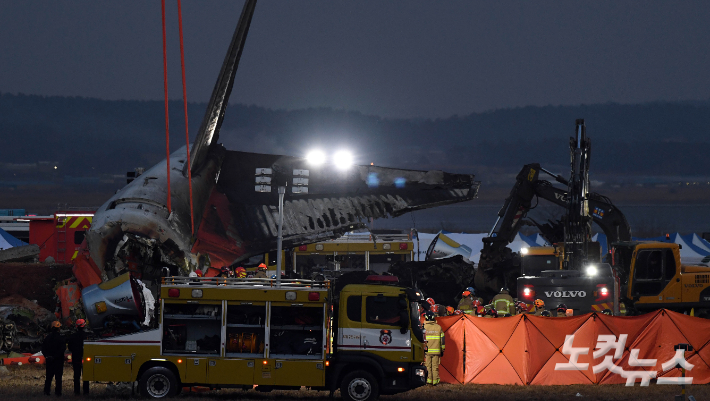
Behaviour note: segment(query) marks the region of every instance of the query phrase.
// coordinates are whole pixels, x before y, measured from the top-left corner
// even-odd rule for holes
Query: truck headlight
[[[597,270],[596,266],[592,265],[590,265],[586,267],[586,274],[589,276],[594,276],[597,274]]]

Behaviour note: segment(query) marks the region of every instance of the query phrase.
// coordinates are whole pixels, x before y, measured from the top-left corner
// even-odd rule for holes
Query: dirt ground
[[[524,386],[476,385],[455,385],[443,384],[436,387],[424,387],[397,395],[380,397],[385,401],[428,401],[440,399],[514,401],[570,400],[581,401],[623,400],[666,401],[673,400],[675,395],[680,393],[680,386],[654,385],[647,387],[615,385]],[[35,365],[7,367],[9,374],[0,374],[0,399],[4,401],[21,401],[42,400],[49,399],[42,394],[44,379],[44,367]],[[228,389],[194,393],[184,391],[176,398],[184,400],[192,399],[196,401],[224,400],[237,398],[243,400],[268,400],[283,399],[323,401],[328,400],[328,392],[304,391],[276,391],[269,393]],[[108,391],[106,384],[92,383],[89,398],[103,400],[123,400],[131,398],[130,390],[120,393]],[[710,386],[706,385],[689,386],[687,394],[691,394],[698,400],[710,400]],[[64,372],[63,385],[63,398],[78,398],[73,396],[72,371],[68,365]],[[335,400],[340,399],[337,391]]]

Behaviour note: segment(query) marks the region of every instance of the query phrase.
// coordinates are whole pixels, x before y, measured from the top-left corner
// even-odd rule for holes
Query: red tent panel
[[[465,318],[462,314],[457,316],[453,316],[437,317],[436,319],[436,323],[440,325],[443,331],[444,331],[448,330],[450,326],[454,325]]]
[[[477,384],[500,384],[509,385],[513,384],[518,385],[523,385],[523,383],[515,370],[503,354],[501,352],[484,370],[477,375],[475,377],[471,382]]]
[[[592,369],[594,365],[601,363],[604,359],[603,357],[594,359],[593,354],[597,340],[599,335],[613,335],[609,328],[599,319],[592,316],[574,333],[574,337],[573,347],[589,347],[587,355],[580,355],[578,359],[578,363],[589,363],[588,369],[582,372],[595,384],[599,383],[607,372],[601,372],[595,375]]]
[[[552,345],[535,326],[525,319],[517,326],[510,339],[504,348],[503,353],[517,372],[525,384],[529,384],[537,373],[553,354],[556,350]]]
[[[467,316],[470,320],[477,327],[491,339],[498,349],[502,349],[512,334],[515,328],[523,318],[524,315],[516,315],[516,316],[501,318],[478,318],[480,317]]]
[[[674,346],[681,343],[688,343],[688,341],[675,324],[666,311],[662,311],[657,318],[651,321],[647,328],[640,333],[638,338],[632,342],[627,341],[627,347],[629,350],[634,349],[639,349],[639,358],[644,359],[657,359],[656,371],[661,372],[661,365],[665,362],[673,358],[675,353]],[[689,357],[691,353],[685,353]]]
[[[603,375],[603,377],[599,382],[599,384],[625,384],[627,379],[623,377],[619,374],[607,370],[599,373]],[[629,365],[629,359],[630,355],[629,351],[625,351],[621,358],[617,360],[614,360],[615,364],[620,367],[626,371],[633,370],[643,370],[652,371],[657,370],[653,367],[633,367]],[[660,363],[656,365],[660,370]],[[640,380],[636,379],[636,383],[640,383]],[[641,353],[639,358],[644,359]],[[612,354],[611,350],[608,354]]]
[[[710,320],[706,319],[702,319],[671,311],[665,311],[670,319],[674,322],[688,340],[695,350],[699,350],[710,341]]]
[[[629,316],[619,317],[609,316],[602,314],[597,314],[597,318],[599,319],[618,337],[619,334],[628,334],[629,339],[635,339],[650,323],[653,320],[659,315],[660,311],[656,311],[638,316]]]
[[[463,317],[457,316],[453,317],[438,318],[437,323],[444,329],[446,349],[441,360],[439,372],[441,380],[446,383],[464,383],[464,333],[465,321]]]
[[[697,358],[703,361],[706,366],[710,367],[710,345],[705,345],[692,356],[685,359],[694,364],[696,359]],[[706,383],[705,379],[705,375],[702,375],[702,380],[701,375],[696,372],[694,367],[693,372],[693,377],[698,378],[694,380],[701,380],[702,383]]]
[[[466,364],[464,372],[464,382],[469,382],[493,361],[499,355],[500,350],[487,335],[483,333],[473,322],[483,320],[482,318],[467,316],[464,321],[465,333],[466,355]],[[496,320],[494,319],[484,319],[487,320]]]
[[[530,383],[534,385],[559,385],[582,384],[592,384],[592,382],[583,372],[575,370],[571,371],[556,371],[555,367],[557,363],[568,363],[569,361],[566,357],[559,352],[555,352]]]
[[[693,381],[692,384],[706,384],[710,383],[710,368],[702,359],[698,354],[695,354],[685,359],[694,366],[690,371],[686,371],[686,377],[693,377]],[[659,372],[658,377],[681,377],[681,371],[678,367],[665,372]]]
[[[585,314],[585,315],[566,317],[544,317],[531,315],[527,315],[526,318],[539,329],[542,334],[550,341],[555,348],[562,348],[566,334],[573,334],[592,314]]]

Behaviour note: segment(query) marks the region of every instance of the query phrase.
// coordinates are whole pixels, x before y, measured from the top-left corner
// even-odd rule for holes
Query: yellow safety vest
[[[442,328],[434,321],[427,321],[424,326],[426,338],[427,348],[427,354],[434,354],[438,355],[442,354],[445,348],[445,337]]]
[[[495,308],[499,315],[501,315],[505,313],[509,313],[511,315],[515,315],[516,311],[515,304],[512,297],[507,294],[497,294],[492,300],[491,304]]]

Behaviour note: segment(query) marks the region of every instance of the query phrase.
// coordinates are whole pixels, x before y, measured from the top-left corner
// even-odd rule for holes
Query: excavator
[[[607,249],[611,249],[611,244],[631,240],[631,229],[624,215],[607,197],[590,191],[589,180],[589,170],[591,150],[591,140],[587,138],[584,120],[576,120],[575,137],[570,137],[570,154],[571,176],[569,180],[544,168],[538,163],[526,164],[517,175],[516,182],[499,213],[495,224],[484,241],[474,287],[496,293],[501,287],[509,287],[512,292],[520,292],[518,276],[538,276],[544,271],[582,271],[588,265],[601,263],[602,257],[600,244],[591,240],[592,234],[591,223],[596,223],[607,237]],[[524,225],[536,226],[547,241],[556,245],[549,247],[522,249],[522,255],[513,252],[507,247]],[[560,220],[541,224],[526,216],[528,212],[538,206],[540,198],[564,208],[566,212]],[[556,187],[550,182],[540,178],[540,173],[545,173],[567,188]]]
[[[576,314],[608,310],[616,315],[623,314],[632,315],[663,308],[710,317],[710,268],[703,266],[690,266],[681,264],[679,243],[653,241],[633,241],[629,224],[623,214],[607,197],[590,191],[588,178],[591,146],[583,120],[576,120],[576,137],[570,138],[571,164],[571,177],[568,181],[536,164],[525,165],[517,176],[515,184],[498,215],[498,219],[488,237],[483,239],[484,245],[474,280],[476,288],[496,291],[507,284],[518,295],[518,299],[529,304],[540,297],[551,307],[563,303]],[[523,248],[519,255],[506,248],[524,224],[535,225],[553,247]],[[536,199],[545,199],[567,210],[559,221],[540,224],[526,216]],[[591,241],[591,222],[596,223],[606,235],[608,253],[601,256],[600,245]],[[553,186],[551,182],[539,179],[540,172],[550,175],[557,182],[567,186],[566,190]]]

